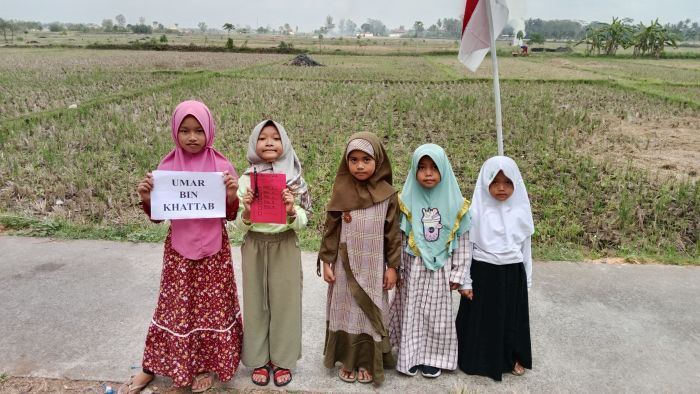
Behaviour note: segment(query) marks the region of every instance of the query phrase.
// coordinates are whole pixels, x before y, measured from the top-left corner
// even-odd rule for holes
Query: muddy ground
[[[700,179],[700,126],[700,118],[694,117],[675,117],[667,119],[644,119],[638,114],[629,114],[624,118],[606,117],[604,122],[608,123],[610,132],[604,136],[604,144],[600,144],[600,140],[594,142],[595,155],[602,159],[612,160],[622,165],[630,164],[635,167],[647,170],[650,174],[666,179],[675,177],[680,180],[696,181]]]

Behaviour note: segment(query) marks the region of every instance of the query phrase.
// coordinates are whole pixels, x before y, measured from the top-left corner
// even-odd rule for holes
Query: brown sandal
[[[141,392],[145,388],[154,380],[154,376],[148,375],[152,377],[145,383],[136,386],[133,382],[135,375],[133,375],[128,382],[121,385],[117,390],[117,394],[137,394]]]
[[[357,380],[359,383],[368,384],[373,382],[373,378],[372,376],[366,368],[361,367],[359,368],[358,369],[358,375]],[[367,379],[361,379],[359,376],[361,372],[365,372],[363,373],[370,377]]]
[[[346,370],[342,367],[338,369],[338,377],[343,381],[349,383],[354,383],[357,379],[357,373],[355,370],[349,371],[351,370]]]
[[[196,375],[194,378],[193,384],[191,389],[192,393],[202,393],[210,389],[213,385],[213,379],[210,373],[206,372]],[[210,383],[201,388],[197,389],[194,389],[194,386],[205,379],[209,379]]]

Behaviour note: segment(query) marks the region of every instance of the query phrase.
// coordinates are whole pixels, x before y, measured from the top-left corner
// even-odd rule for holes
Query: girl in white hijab
[[[456,323],[459,343],[458,365],[465,373],[488,376],[500,382],[502,373],[509,372],[519,376],[532,367],[529,325],[528,296],[532,274],[531,237],[534,232],[534,225],[528,195],[517,164],[510,158],[503,156],[489,158],[482,166],[475,188],[470,209],[472,224],[469,235],[473,250],[472,261],[468,276],[460,291],[462,296]]]

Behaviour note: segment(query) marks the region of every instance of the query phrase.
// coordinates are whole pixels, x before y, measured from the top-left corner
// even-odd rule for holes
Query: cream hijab
[[[528,195],[521,174],[517,165],[511,158],[503,156],[496,156],[489,159],[482,165],[473,195],[470,211],[472,222],[469,236],[471,241],[480,249],[492,253],[503,253],[521,249],[523,242],[534,233],[534,224]],[[500,170],[505,174],[514,184],[514,191],[510,198],[501,202],[492,197],[489,192],[489,186]]]
[[[247,158],[250,166],[245,172],[245,174],[251,174],[255,171],[260,172],[265,172],[282,173],[286,175],[286,182],[287,186],[292,193],[299,198],[301,207],[308,212],[312,209],[312,202],[308,187],[302,175],[302,171],[301,164],[296,154],[286,131],[281,124],[272,120],[264,120],[254,127],[249,138],[249,144],[247,154]],[[277,129],[281,139],[283,151],[282,155],[273,163],[269,163],[260,158],[256,152],[256,147],[258,138],[263,128],[269,124],[273,125]]]

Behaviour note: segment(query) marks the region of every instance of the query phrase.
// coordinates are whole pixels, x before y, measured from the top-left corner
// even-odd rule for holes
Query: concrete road
[[[671,392],[698,392],[700,388],[700,268],[656,265],[614,265],[583,263],[542,262],[535,264],[530,300],[533,355],[533,369],[520,378],[508,374],[500,384],[487,378],[466,375],[459,371],[446,373],[434,380],[404,376],[390,370],[382,387],[344,383],[322,365],[326,284],[315,275],[315,254],[304,253],[303,343],[304,353],[288,389],[318,392]],[[161,269],[162,245],[0,236],[0,371],[11,375],[113,381],[124,381],[140,364],[146,330],[156,302]],[[238,375],[226,387],[243,389],[254,388],[249,378],[251,370],[241,366]],[[235,274],[240,279],[240,251],[234,247]],[[168,385],[168,379],[159,379],[159,385]]]

